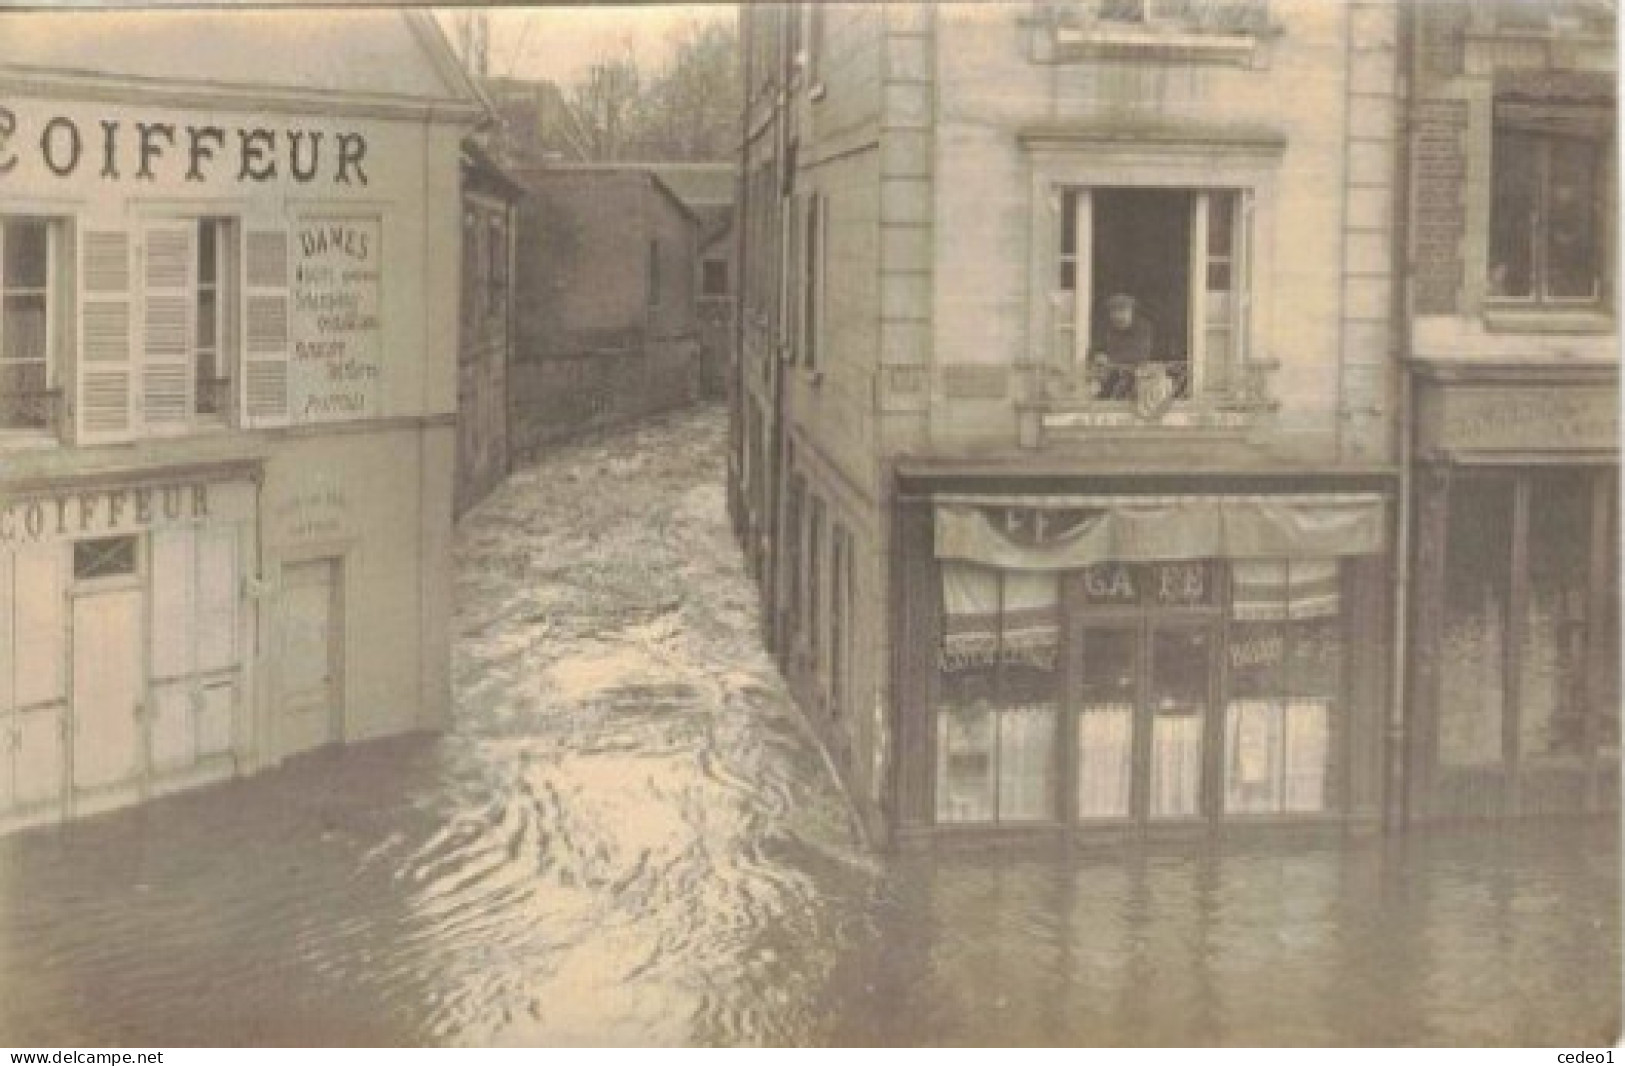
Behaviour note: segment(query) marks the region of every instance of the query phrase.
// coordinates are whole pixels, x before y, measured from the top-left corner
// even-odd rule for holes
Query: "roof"
[[[649,164],[589,163],[585,164],[554,164],[517,168],[513,174],[524,184],[531,185],[542,183],[553,177],[589,176],[594,174],[633,177],[642,176],[692,222],[699,226],[701,220],[695,210],[685,203]]]
[[[0,88],[113,100],[144,97],[192,105],[200,97],[222,107],[368,111],[387,116],[422,115],[475,122],[488,114],[482,95],[458,63],[437,23],[425,12],[380,9],[266,10],[76,10],[0,12]]]

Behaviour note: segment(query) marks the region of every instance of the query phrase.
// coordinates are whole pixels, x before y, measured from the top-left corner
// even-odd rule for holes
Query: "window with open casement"
[[[15,430],[50,430],[55,426],[57,369],[52,349],[56,339],[53,318],[54,287],[51,282],[57,257],[56,244],[61,235],[55,222],[43,217],[0,216],[0,432]]]
[[[1247,257],[1252,205],[1246,190],[1112,187],[1064,187],[1059,189],[1058,253],[1052,292],[1053,364],[1088,371],[1090,400],[1137,400],[1153,388],[1175,401],[1229,393],[1237,384],[1244,359],[1250,298]]]

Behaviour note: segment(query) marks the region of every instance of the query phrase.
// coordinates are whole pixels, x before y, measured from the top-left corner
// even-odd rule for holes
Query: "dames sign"
[[[380,224],[377,218],[329,218],[303,220],[295,229],[290,384],[293,420],[315,422],[352,419],[376,414],[382,369],[380,334]]]

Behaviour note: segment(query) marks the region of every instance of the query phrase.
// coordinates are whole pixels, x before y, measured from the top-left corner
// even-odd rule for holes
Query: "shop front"
[[[1379,813],[1388,508],[1381,491],[1328,494],[1024,497],[935,495],[930,506],[933,557],[910,569],[932,587],[909,602],[920,611],[913,692],[904,696],[901,718],[900,808],[905,834],[932,826],[936,835],[994,827],[1130,835],[1190,832],[1250,824],[1372,824]]]
[[[1459,367],[1418,365],[1418,449],[1409,746],[1411,753],[1409,807],[1412,818],[1508,816],[1618,808],[1620,738],[1618,429],[1616,372],[1608,368]]]
[[[254,743],[247,718],[252,615],[242,576],[251,569],[256,533],[256,469],[249,465],[186,472],[149,471],[136,478],[107,481],[71,480],[9,493],[0,505],[0,695],[0,826],[88,813],[233,774]]]

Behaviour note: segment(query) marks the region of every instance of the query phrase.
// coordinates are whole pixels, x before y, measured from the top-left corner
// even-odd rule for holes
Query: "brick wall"
[[[1415,268],[1415,309],[1418,314],[1448,314],[1456,311],[1464,273],[1462,246],[1466,220],[1465,207],[1467,103],[1457,100],[1418,101],[1414,110]]]

